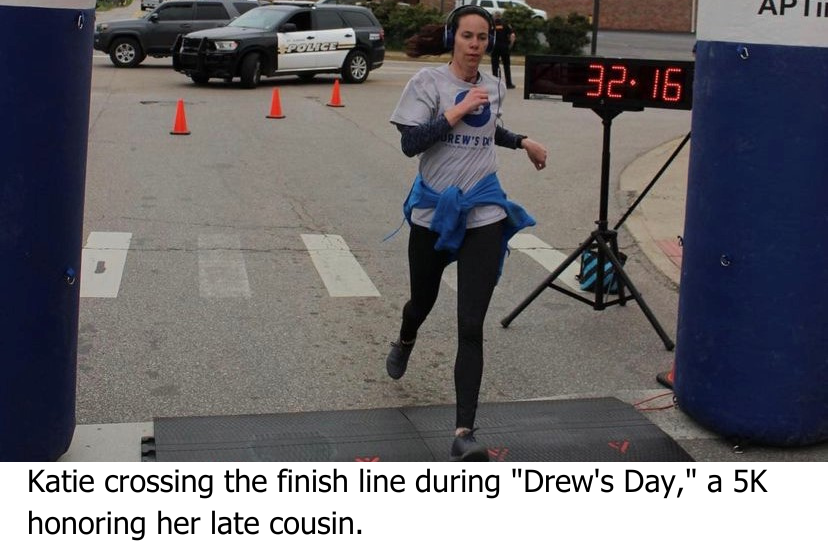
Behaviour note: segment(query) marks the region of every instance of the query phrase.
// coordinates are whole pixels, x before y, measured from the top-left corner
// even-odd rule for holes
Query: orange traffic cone
[[[340,89],[339,80],[337,79],[334,84],[332,94],[331,101],[325,105],[332,107],[344,107],[344,104],[341,103],[340,94]]]
[[[285,117],[282,113],[279,90],[278,88],[274,88],[272,95],[271,110],[269,115],[267,115],[267,118],[274,119],[280,119]]]
[[[190,133],[187,127],[186,117],[185,112],[184,105],[184,101],[181,99],[179,99],[177,105],[176,113],[173,130],[169,134],[176,135],[189,135]]]
[[[656,375],[656,380],[661,384],[669,389],[673,389],[674,385],[674,379],[675,361],[673,366],[670,370]]]

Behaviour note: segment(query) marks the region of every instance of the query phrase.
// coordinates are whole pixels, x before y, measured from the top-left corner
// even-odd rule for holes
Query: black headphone
[[[495,25],[493,17],[488,11],[481,7],[474,5],[464,5],[454,9],[448,14],[445,25],[444,36],[444,46],[449,51],[453,50],[455,35],[459,21],[460,16],[471,13],[479,15],[487,21],[489,28],[486,52],[491,52],[495,43]]]

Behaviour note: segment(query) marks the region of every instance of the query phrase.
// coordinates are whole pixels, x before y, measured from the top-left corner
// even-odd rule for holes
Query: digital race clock
[[[563,100],[584,107],[613,107],[630,110],[638,110],[649,107],[691,110],[694,62],[594,57],[583,57],[530,55],[526,57],[524,98],[536,98],[552,96],[561,96]]]

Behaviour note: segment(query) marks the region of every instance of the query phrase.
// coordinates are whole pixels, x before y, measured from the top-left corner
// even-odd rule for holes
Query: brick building
[[[664,32],[695,32],[697,4],[699,0],[599,0],[599,28],[606,30],[655,31]],[[565,16],[570,13],[575,12],[592,17],[595,0],[525,0],[533,7],[545,10],[550,18],[556,16]],[[425,4],[447,12],[455,6],[455,0],[419,0]]]

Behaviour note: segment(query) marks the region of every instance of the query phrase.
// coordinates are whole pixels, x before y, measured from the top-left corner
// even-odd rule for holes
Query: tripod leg
[[[625,221],[632,213],[638,205],[644,198],[661,176],[667,169],[677,156],[690,138],[691,133],[689,131],[686,136],[672,154],[634,202],[619,220],[612,229],[617,231]]]
[[[605,289],[604,283],[605,277],[605,271],[606,259],[602,250],[596,250],[596,277],[594,285],[594,310],[605,310],[605,305],[604,301]]]
[[[620,278],[627,287],[643,312],[663,342],[667,351],[672,351],[675,345],[664,330],[624,270],[620,262],[601,236],[597,235],[597,240],[598,250],[603,252],[612,263]]]
[[[625,283],[619,279],[618,284],[618,299],[621,306],[626,306],[625,291]],[[617,235],[614,234],[610,240],[610,244],[612,252],[617,256],[619,253],[617,238]]]
[[[577,248],[525,299],[506,317],[501,320],[501,326],[505,328],[536,298],[557,279],[566,268],[579,257],[582,252],[595,240],[595,236],[591,235]]]

